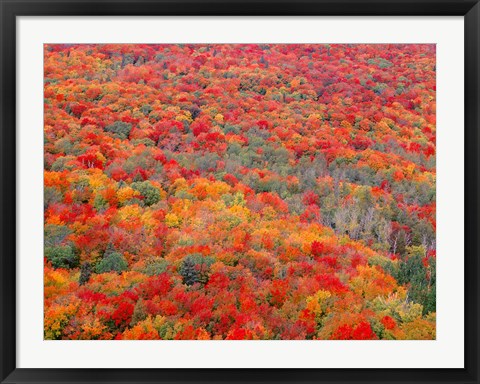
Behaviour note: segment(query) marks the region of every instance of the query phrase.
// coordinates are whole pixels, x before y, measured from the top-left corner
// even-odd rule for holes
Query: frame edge
[[[15,259],[8,256],[16,254],[16,177],[15,158],[16,154],[15,115],[16,100],[11,94],[16,95],[15,86],[16,72],[15,63],[16,47],[16,14],[42,15],[51,14],[45,4],[62,9],[68,9],[67,2],[38,1],[26,2],[22,1],[14,2],[0,0],[0,16],[2,21],[0,55],[1,89],[0,112],[2,126],[0,135],[0,196],[2,212],[0,223],[0,242],[1,246],[0,269],[1,282],[0,321],[0,329],[2,341],[0,345],[0,383],[49,381],[64,382],[68,378],[72,381],[75,376],[74,369],[68,374],[59,370],[16,369],[16,304],[15,300],[16,276]],[[458,1],[455,15],[460,7],[469,9],[465,16],[465,79],[469,80],[465,85],[465,213],[465,257],[469,264],[465,269],[465,331],[469,331],[469,338],[465,337],[465,371],[445,375],[446,381],[468,383],[478,383],[479,375],[478,361],[479,327],[478,309],[479,288],[477,279],[480,274],[478,259],[478,220],[479,216],[478,203],[480,160],[478,152],[480,147],[479,124],[480,86],[478,69],[480,60],[480,4],[476,1],[462,2]],[[123,370],[129,372],[125,375],[121,372],[100,372],[95,382],[116,382],[131,378],[135,370]],[[78,380],[95,377],[94,371],[76,370],[79,375]],[[74,1],[78,12],[93,4],[84,1]],[[428,381],[437,381],[439,377],[421,374],[416,377]],[[151,382],[153,373],[146,370],[139,377]],[[363,379],[370,377],[374,382],[379,380],[376,374],[364,374]],[[102,2],[105,10],[115,4],[111,2]],[[451,2],[444,2],[442,7],[453,7]],[[143,1],[141,9],[146,8],[150,2]],[[371,3],[387,5],[388,1],[380,2]],[[94,8],[90,14],[99,14]],[[326,382],[330,381],[327,377],[333,377],[326,373]],[[65,11],[61,11],[57,14],[70,14]],[[171,375],[167,374],[165,380],[171,379]],[[179,0],[178,4],[187,3]],[[269,2],[262,2],[264,7]],[[302,1],[304,8],[307,2]],[[355,11],[345,11],[350,14]],[[34,5],[28,10],[29,5]]]
[[[1,80],[0,87],[1,91],[0,114],[1,118],[0,149],[0,196],[2,213],[0,223],[0,237],[1,251],[0,266],[1,272],[0,327],[2,342],[0,346],[1,355],[0,364],[0,379],[3,380],[16,369],[16,294],[16,195],[16,146],[15,121],[16,107],[15,103],[16,93],[15,85],[16,71],[15,47],[16,31],[14,7],[10,4],[2,1],[0,5],[0,11],[2,27],[1,32],[1,47],[0,52]]]
[[[465,332],[469,332],[465,336],[465,368],[471,380],[478,383],[479,377],[478,357],[479,339],[479,290],[478,277],[480,273],[478,260],[479,242],[478,230],[479,212],[478,200],[479,196],[480,169],[479,165],[480,161],[479,153],[480,143],[479,127],[480,83],[479,68],[480,60],[480,3],[476,3],[465,16],[465,53],[465,137]]]

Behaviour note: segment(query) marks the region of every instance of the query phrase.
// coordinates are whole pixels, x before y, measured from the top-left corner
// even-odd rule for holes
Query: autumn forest
[[[55,45],[44,45],[44,338],[60,340],[154,339],[237,340],[419,340],[436,338],[436,143],[436,58],[434,45],[243,44],[165,45]]]

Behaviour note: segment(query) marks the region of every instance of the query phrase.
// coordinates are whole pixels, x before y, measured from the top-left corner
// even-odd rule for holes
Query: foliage
[[[117,121],[107,126],[103,129],[107,132],[109,132],[113,133],[117,136],[122,139],[124,139],[128,138],[132,129],[132,125],[121,121]]]
[[[135,182],[131,184],[132,188],[137,191],[143,196],[145,204],[148,206],[155,204],[160,200],[160,193],[159,189],[155,187],[148,181],[141,182]]]
[[[44,137],[45,338],[90,340],[271,339],[435,339],[436,306],[436,83],[435,46],[426,44],[261,44],[133,44],[45,44]]]
[[[119,273],[128,269],[128,262],[120,253],[116,252],[109,252],[104,254],[103,258],[97,263],[96,268],[96,273],[103,273],[110,272],[114,271]]]
[[[62,246],[45,247],[45,256],[48,261],[51,262],[52,266],[56,268],[75,268],[78,266],[79,262],[78,254],[72,245],[66,245]]]
[[[81,265],[79,281],[79,285],[85,285],[90,279],[92,273],[91,264],[87,262],[86,262]]]

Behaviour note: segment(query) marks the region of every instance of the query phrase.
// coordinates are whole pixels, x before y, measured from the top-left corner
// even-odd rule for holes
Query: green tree
[[[106,250],[102,259],[97,263],[96,268],[96,273],[103,273],[110,272],[114,271],[120,273],[128,269],[128,263],[123,255],[113,250],[111,246],[109,245]]]
[[[118,137],[122,139],[127,139],[132,129],[132,125],[121,121],[117,121],[112,124],[109,125],[104,128],[104,131],[113,133]]]
[[[423,262],[426,254],[424,246],[411,246],[406,248],[407,252],[406,257],[400,263],[398,270],[393,275],[399,283],[408,287],[408,295],[411,300],[422,305],[424,314],[436,311],[436,264],[434,259],[430,259],[428,264]]]
[[[145,116],[149,115],[152,111],[153,109],[150,105],[147,104],[143,105],[140,109],[140,110]]]
[[[88,282],[90,278],[92,273],[91,264],[87,262],[86,262],[81,265],[81,267],[79,281],[79,285],[84,285]]]
[[[131,184],[131,187],[141,193],[144,198],[145,205],[150,206],[157,203],[160,199],[160,193],[159,189],[154,186],[148,181],[141,182],[135,182]]]
[[[198,282],[202,284],[206,284],[208,282],[210,266],[213,264],[214,260],[212,257],[205,257],[201,254],[196,253],[186,256],[182,262],[180,269],[180,274],[183,280],[183,284],[192,285]]]
[[[77,253],[73,246],[69,245],[62,246],[54,246],[45,248],[45,256],[47,260],[51,262],[54,268],[74,268],[78,267],[79,263],[79,258]]]

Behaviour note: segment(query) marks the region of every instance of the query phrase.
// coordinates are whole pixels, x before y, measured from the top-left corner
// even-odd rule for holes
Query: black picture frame
[[[1,24],[1,85],[0,191],[1,208],[0,235],[1,251],[0,255],[1,291],[0,316],[0,378],[2,383],[154,383],[206,383],[210,382],[263,383],[267,382],[338,383],[372,382],[421,383],[479,383],[479,290],[478,235],[479,133],[479,112],[480,6],[477,0],[300,0],[196,0],[72,0],[0,0]],[[461,369],[96,369],[22,369],[16,367],[16,146],[16,16],[90,16],[94,15],[134,16],[155,15],[203,15],[216,16],[243,15],[300,16],[304,15],[377,16],[463,16],[465,24],[465,279],[465,368]]]

